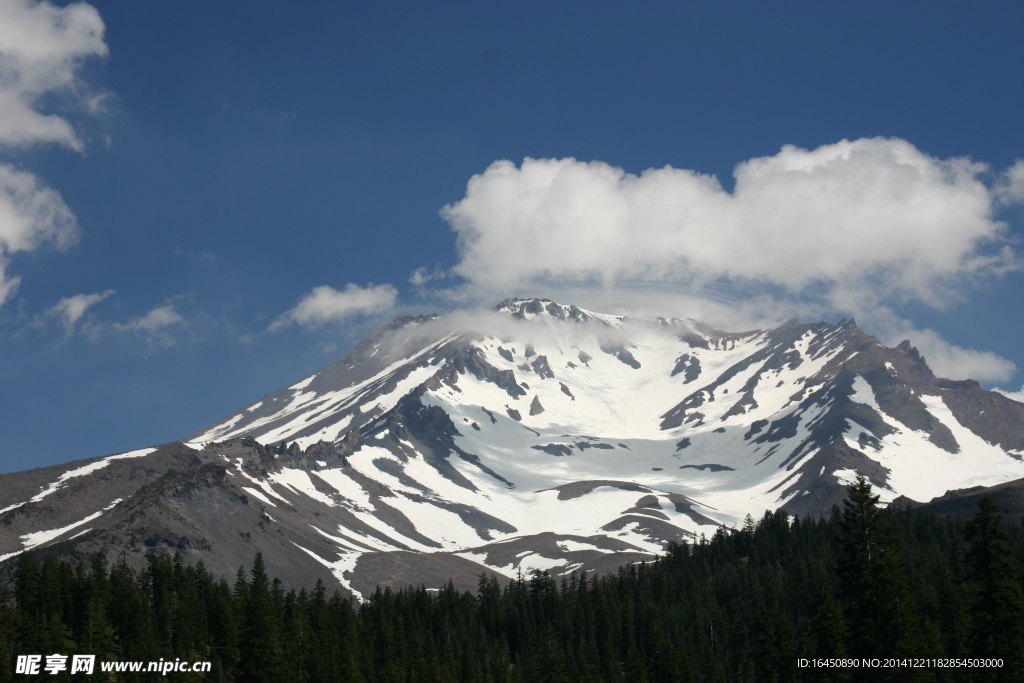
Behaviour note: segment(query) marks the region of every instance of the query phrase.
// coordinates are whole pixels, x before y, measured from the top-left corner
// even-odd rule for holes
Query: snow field
[[[569,346],[542,341],[532,344],[536,353],[527,359],[524,355],[526,344],[521,342],[510,344],[490,337],[478,345],[488,362],[501,370],[512,370],[519,382],[528,384],[527,396],[517,400],[524,425],[537,429],[560,429],[562,433],[611,435],[617,438],[664,439],[660,427],[660,416],[670,410],[701,384],[699,380],[683,386],[683,376],[670,376],[679,356],[686,353],[701,359],[702,376],[706,375],[704,355],[714,356],[713,367],[720,364],[730,366],[756,350],[756,343],[741,343],[732,351],[710,351],[692,348],[674,335],[655,328],[636,328],[626,347],[641,366],[638,370],[601,350],[601,340],[590,327],[571,336]],[[499,402],[497,394],[481,388],[491,396],[470,394],[457,401],[484,406],[491,410],[509,403],[510,396]],[[546,356],[556,378],[543,379],[532,370],[522,370],[520,366],[532,364],[539,355]],[[535,394],[546,411],[536,416],[529,416],[529,406]],[[500,345],[507,351],[515,350],[512,362],[501,356],[497,350]],[[561,391],[560,383],[565,383],[577,400],[571,398]],[[591,357],[587,364],[580,362],[580,351]],[[459,388],[466,390],[460,377]],[[577,367],[568,367],[570,361]]]

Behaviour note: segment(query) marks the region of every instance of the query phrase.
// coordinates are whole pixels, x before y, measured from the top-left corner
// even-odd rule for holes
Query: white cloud
[[[42,143],[59,144],[80,151],[84,146],[70,123],[59,115],[41,110],[42,99],[94,115],[100,108],[104,95],[92,92],[77,74],[85,59],[107,55],[107,47],[103,40],[104,24],[95,8],[81,1],[60,8],[44,0],[0,0],[0,147],[24,147]],[[0,164],[0,307],[13,296],[19,284],[19,277],[7,273],[11,253],[36,250],[45,241],[61,247],[67,246],[77,234],[75,218],[58,193],[46,187],[38,177],[7,164]]]
[[[317,287],[300,299],[294,307],[285,313],[269,326],[268,331],[276,331],[290,324],[296,324],[307,327],[318,327],[326,324],[343,322],[353,316],[383,313],[394,307],[398,294],[397,290],[389,284],[377,285],[369,284],[364,288],[349,282],[342,292],[325,285]]]
[[[6,267],[11,254],[33,250],[48,241],[59,248],[65,248],[77,239],[78,231],[76,219],[57,191],[45,186],[37,176],[5,164],[0,164],[0,306],[12,296],[19,285],[19,277],[6,274]]]
[[[68,121],[57,115],[40,111],[40,101],[44,96],[63,95],[67,101],[93,114],[103,100],[88,89],[78,76],[79,68],[87,58],[107,56],[108,50],[103,40],[104,24],[95,8],[81,1],[60,8],[46,1],[24,0],[0,0],[0,144],[22,146],[40,143],[58,143],[80,151],[83,144]]]
[[[735,190],[726,192],[715,177],[675,168],[650,169],[637,176],[601,162],[581,162],[574,159],[527,159],[519,166],[500,160],[469,181],[465,198],[441,211],[458,236],[459,262],[452,271],[466,279],[468,288],[492,296],[537,284],[592,284],[607,287],[641,283],[673,283],[694,286],[721,281],[773,287],[792,295],[815,296],[833,304],[845,297],[906,300],[917,299],[939,308],[948,301],[957,281],[1020,266],[1017,257],[1004,242],[1005,225],[993,218],[994,194],[980,179],[987,167],[961,158],[941,160],[928,156],[904,140],[876,138],[841,142],[811,150],[787,146],[774,156],[748,160],[735,167]]]
[[[61,299],[58,303],[48,309],[44,314],[48,317],[59,318],[64,327],[66,335],[70,335],[74,330],[75,326],[89,308],[114,294],[114,290],[105,290],[107,291],[91,294],[81,294]]]

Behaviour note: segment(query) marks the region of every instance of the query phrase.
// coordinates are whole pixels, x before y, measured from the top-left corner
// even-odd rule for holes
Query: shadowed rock
[[[535,396],[531,403],[529,411],[530,416],[534,416],[543,413],[544,409],[539,399],[539,396]]]

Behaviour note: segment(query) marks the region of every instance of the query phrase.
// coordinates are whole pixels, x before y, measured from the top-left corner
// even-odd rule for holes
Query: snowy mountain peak
[[[496,311],[508,314],[517,319],[524,320],[531,320],[548,318],[557,321],[569,321],[580,322],[599,321],[609,323],[621,321],[621,317],[599,314],[579,308],[574,305],[561,304],[548,299],[535,298],[531,299],[517,299],[507,298],[495,307]]]
[[[923,502],[952,489],[996,484],[1024,477],[1024,406],[969,382],[935,379],[922,357],[909,344],[887,349],[849,320],[837,324],[788,322],[774,329],[729,333],[693,321],[610,316],[542,299],[506,299],[487,315],[403,318],[377,330],[337,363],[257,401],[178,444],[139,457],[177,474],[145,495],[160,502],[160,491],[196,491],[228,526],[259,508],[259,534],[272,530],[299,555],[274,548],[282,572],[298,572],[311,559],[356,593],[362,571],[386,561],[426,571],[418,553],[445,553],[447,570],[477,575],[480,567],[508,576],[535,568],[566,571],[607,566],[656,553],[667,541],[686,541],[780,506],[799,514],[827,514],[857,471],[868,476],[886,501],[902,496]],[[135,530],[140,518],[114,512],[141,503],[128,474],[122,486],[105,488],[111,499],[68,507]],[[195,546],[237,543],[216,529],[195,540],[182,524],[180,505],[167,503],[167,529],[145,532],[156,538],[187,538]],[[79,527],[54,512],[52,539],[57,542]],[[27,496],[0,504],[18,516],[38,505]],[[0,555],[18,552],[28,541],[0,536]],[[40,530],[14,525],[25,540]]]

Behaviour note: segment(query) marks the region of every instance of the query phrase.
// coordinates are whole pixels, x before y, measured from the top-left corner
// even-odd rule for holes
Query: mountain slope
[[[331,575],[355,594],[384,578],[397,583],[443,582],[448,574],[472,585],[481,569],[508,576],[538,568],[561,573],[606,568],[656,554],[666,541],[686,541],[780,505],[797,514],[824,514],[841,499],[856,471],[869,476],[887,502],[900,495],[926,501],[950,489],[994,485],[1024,477],[1024,406],[974,383],[938,379],[909,343],[887,349],[848,320],[837,325],[788,323],[773,330],[726,333],[689,320],[640,320],[604,315],[546,300],[509,300],[486,314],[398,319],[376,332],[340,361],[186,438],[183,444],[72,465],[84,472],[67,482],[107,476],[104,486],[56,489],[68,505],[44,510],[52,496],[30,500],[68,470],[2,475],[0,557],[94,529],[72,541],[78,552],[129,547],[140,557],[154,548],[173,548],[230,572],[261,548],[271,570],[304,582]]]

